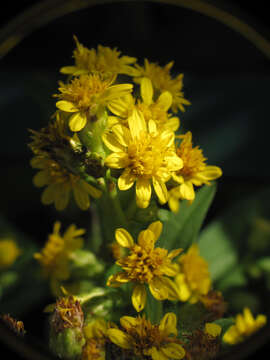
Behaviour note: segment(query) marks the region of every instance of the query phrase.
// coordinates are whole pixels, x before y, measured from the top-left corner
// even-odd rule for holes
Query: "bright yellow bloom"
[[[117,287],[124,283],[130,282],[133,283],[132,303],[135,309],[139,312],[145,307],[146,299],[146,289],[145,285],[148,284],[151,294],[158,300],[162,300],[170,298],[170,294],[173,290],[172,283],[168,277],[175,276],[178,269],[177,265],[172,263],[172,259],[180,253],[183,249],[178,249],[174,250],[169,253],[166,249],[160,248],[154,248],[155,243],[161,234],[162,228],[162,224],[159,220],[149,225],[147,229],[139,233],[138,239],[138,243],[135,243],[131,235],[125,229],[121,228],[117,229],[115,235],[117,242],[124,248],[129,249],[129,254],[119,259],[115,263],[122,267],[123,271],[109,277],[107,284],[108,286]]]
[[[115,100],[110,103],[109,108],[118,118],[114,117],[110,117],[110,122],[117,123],[120,117],[120,123],[126,124],[128,118],[132,113],[135,106],[143,115],[147,124],[150,120],[154,120],[159,130],[165,130],[176,131],[180,124],[179,117],[172,117],[168,112],[172,104],[172,96],[167,90],[161,93],[156,101],[154,101],[154,91],[151,80],[148,78],[142,78],[140,85],[140,93],[142,100],[135,105],[135,100],[130,94],[125,97]]]
[[[34,186],[41,187],[48,185],[42,194],[41,200],[44,205],[55,204],[55,208],[60,211],[67,207],[70,197],[70,192],[72,191],[76,202],[80,209],[85,210],[89,208],[90,204],[90,196],[94,198],[98,198],[102,195],[101,191],[89,184],[78,176],[73,174],[61,166],[55,161],[47,157],[41,156],[37,156],[32,159],[31,163],[32,167],[41,170],[33,177]]]
[[[182,90],[183,86],[183,74],[179,74],[176,78],[171,78],[170,71],[173,65],[173,62],[168,63],[166,66],[162,67],[155,63],[151,63],[145,58],[144,67],[135,64],[139,74],[139,77],[135,77],[134,80],[135,82],[140,83],[143,77],[148,77],[152,82],[155,90],[156,90],[160,93],[167,91],[171,93],[172,97],[172,111],[177,112],[179,108],[183,113],[185,110],[184,105],[190,105],[190,102],[184,98],[184,94]]]
[[[177,337],[177,319],[175,313],[166,313],[159,325],[152,325],[150,321],[141,316],[135,317],[125,316],[120,319],[120,322],[123,330],[117,329],[108,329],[108,336],[113,343],[120,347],[132,351],[136,357],[137,356],[141,358],[150,357],[154,360],[182,359],[185,355],[185,351],[181,344],[181,342]]]
[[[21,253],[21,252],[16,243],[13,239],[9,238],[2,238],[0,241],[0,270],[7,268],[13,264]]]
[[[186,254],[181,255],[178,261],[180,265],[180,269],[178,273],[175,278],[175,282],[179,299],[179,300],[184,301],[188,301],[192,303],[199,301],[201,295],[205,295],[208,293],[211,287],[211,282],[210,275],[208,269],[208,264],[199,254],[199,249],[197,244],[192,244],[188,250]]]
[[[35,253],[34,257],[41,265],[44,277],[51,279],[52,284],[56,281],[60,281],[68,279],[70,275],[69,264],[69,260],[71,255],[75,250],[80,249],[83,245],[83,239],[80,237],[85,233],[85,229],[77,229],[75,225],[70,225],[61,237],[60,230],[61,225],[60,222],[55,222],[53,229],[53,233],[49,235],[48,239],[44,247],[40,253]]]
[[[173,180],[180,185],[177,186],[171,189],[169,193],[169,206],[172,211],[177,212],[179,208],[179,200],[184,199],[188,200],[192,202],[195,197],[194,185],[196,186],[200,186],[204,184],[210,185],[210,181],[217,179],[222,175],[222,170],[216,166],[210,166],[206,164],[206,159],[203,155],[202,150],[197,146],[193,148],[192,141],[192,134],[190,131],[185,134],[180,136],[182,140],[179,146],[176,150],[177,154],[183,161],[183,167],[179,170],[172,174]]]
[[[137,72],[135,68],[130,65],[134,64],[137,60],[137,59],[133,57],[125,56],[120,56],[122,53],[115,48],[113,49],[99,45],[97,49],[89,49],[81,44],[78,40],[76,36],[73,37],[76,43],[76,48],[73,53],[73,56],[75,60],[75,66],[66,66],[61,68],[60,71],[65,74],[70,74],[75,76],[83,74],[92,73],[100,73],[106,76],[108,76],[120,74],[124,74],[132,76],[136,75]]]
[[[243,311],[243,315],[241,314],[236,315],[235,321],[235,325],[231,326],[224,335],[223,338],[224,342],[228,343],[232,345],[243,341],[251,335],[257,331],[266,324],[267,320],[266,316],[261,314],[254,318],[249,308],[245,307]]]
[[[131,84],[127,84],[111,85],[115,79],[114,75],[109,78],[105,79],[98,74],[89,74],[85,75],[81,75],[71,80],[69,83],[65,84],[61,82],[59,89],[60,94],[56,94],[55,96],[62,99],[56,103],[57,108],[71,114],[69,121],[69,126],[72,131],[77,132],[82,130],[91,119],[95,119],[95,116],[101,113],[110,102],[115,99],[124,96],[132,91],[133,85]]]
[[[103,135],[103,140],[105,144],[113,153],[105,159],[105,163],[109,168],[124,169],[118,180],[118,186],[120,190],[128,190],[136,181],[136,199],[137,205],[141,208],[145,208],[149,205],[152,191],[151,184],[152,183],[156,194],[161,204],[167,203],[168,197],[168,192],[165,184],[171,177],[172,172],[179,170],[182,166],[182,160],[176,155],[174,147],[174,133],[169,131],[158,132],[154,121],[149,120],[147,128],[143,115],[135,109],[132,114],[128,119],[129,129],[122,125],[118,124],[114,125],[111,130]]]

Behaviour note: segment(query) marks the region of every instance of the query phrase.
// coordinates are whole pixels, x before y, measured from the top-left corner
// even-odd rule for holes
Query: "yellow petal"
[[[147,229],[140,232],[138,238],[138,244],[144,249],[148,252],[149,252],[154,249],[155,237],[154,233],[151,230]]]
[[[67,112],[77,112],[79,111],[78,108],[75,107],[74,104],[68,101],[63,100],[59,100],[61,101],[56,102],[56,107],[61,110]]]
[[[166,355],[167,357],[167,358],[180,360],[184,358],[186,353],[185,352],[184,348],[179,344],[174,343],[170,343],[161,347],[160,351]]]
[[[165,204],[167,202],[168,198],[168,194],[166,186],[163,182],[158,179],[154,177],[153,176],[153,180],[152,178],[154,189],[155,191],[161,204]]]
[[[50,176],[48,172],[49,171],[44,170],[43,171],[39,171],[35,176],[34,175],[33,182],[36,187],[42,187],[50,183]]]
[[[55,194],[57,190],[57,186],[54,184],[52,185],[50,185],[46,188],[44,190],[41,197],[41,201],[44,205],[48,205],[53,203],[55,199]]]
[[[148,353],[144,355],[149,355],[151,356],[153,360],[169,360],[168,357],[155,347],[152,347],[149,351],[148,349]]]
[[[195,196],[194,188],[192,182],[188,181],[182,184],[181,183],[179,190],[180,190],[181,198],[188,200],[194,200]]]
[[[222,330],[221,326],[217,325],[219,324],[211,323],[206,323],[205,325],[205,329],[204,331],[208,334],[214,337],[216,337],[220,336]]]
[[[118,124],[114,126],[113,125],[112,130],[115,135],[116,140],[122,145],[127,148],[131,140],[131,135],[129,129],[122,125]]]
[[[172,96],[170,92],[166,91],[159,96],[157,103],[162,110],[167,111],[168,111],[172,104]]]
[[[60,68],[60,73],[65,74],[73,74],[77,69],[77,67],[75,66],[67,66]]]
[[[145,78],[145,76],[141,81],[141,86],[140,90],[141,92],[141,96],[143,100],[144,104],[145,104],[148,106],[152,104],[153,94],[153,88],[151,80],[149,78]]]
[[[179,210],[179,198],[175,197],[171,192],[169,192],[169,196],[168,203],[169,207],[172,212],[177,213]]]
[[[178,117],[172,117],[168,119],[166,123],[166,129],[167,129],[174,132],[178,129],[180,125],[180,121]]]
[[[148,129],[150,134],[155,135],[157,132],[157,127],[155,121],[150,119],[148,122]]]
[[[112,342],[118,346],[125,349],[131,349],[132,344],[130,336],[129,336],[122,331],[118,329],[112,329],[112,328],[107,330],[107,335]]]
[[[144,285],[142,284],[136,284],[133,290],[132,297],[132,303],[137,312],[139,312],[143,310],[145,306],[146,300],[146,290]]]
[[[80,112],[77,112],[71,116],[69,120],[69,124],[70,130],[74,132],[78,132],[82,130],[85,126],[87,122],[87,120],[86,115]]]
[[[136,326],[138,322],[137,318],[136,318],[129,316],[124,316],[120,318],[120,323],[123,328],[128,329],[129,329]]]
[[[76,184],[73,188],[73,194],[76,202],[78,206],[81,210],[86,210],[89,208],[90,204],[88,193],[83,190],[80,186]]]
[[[134,241],[132,237],[128,231],[123,228],[120,228],[115,231],[115,236],[116,240],[120,246],[127,248],[130,248],[134,245]]]
[[[249,308],[245,307],[243,311],[244,319],[246,323],[249,327],[252,327],[254,325],[255,321],[255,320]]]
[[[129,169],[125,169],[124,171],[118,179],[118,186],[121,191],[123,191],[127,190],[132,187],[135,181],[135,180],[134,176],[131,175]]]
[[[121,98],[111,101],[108,106],[109,110],[114,114],[118,116],[123,118],[127,118],[128,116],[128,112],[133,104],[134,103],[133,98],[131,94],[127,94],[127,95]]]
[[[151,185],[148,179],[141,179],[141,178],[136,181],[136,197],[137,205],[144,208],[148,206],[151,198]]]
[[[164,157],[164,159],[167,165],[168,169],[170,169],[170,171],[175,171],[180,170],[183,166],[183,162],[181,158],[179,158],[176,154],[172,154],[174,155]]]
[[[142,131],[147,131],[145,120],[143,114],[135,108],[136,109],[133,109],[132,115],[128,118],[128,122],[130,130],[131,135],[133,139],[138,138],[139,138]]]
[[[120,98],[131,92],[133,88],[133,85],[131,84],[117,84],[119,85],[114,85],[109,87],[104,93],[104,99],[105,97],[107,101],[113,100],[117,98]]]
[[[107,147],[109,149],[114,152],[125,152],[125,147],[118,142],[116,138],[115,134],[110,131],[110,132],[103,133],[102,138],[102,139],[104,143]]]
[[[70,190],[71,189],[66,186],[60,185],[60,183],[57,190],[57,194],[55,196],[55,206],[56,210],[60,211],[64,210],[67,206],[69,201]]]
[[[154,233],[155,237],[155,243],[160,236],[163,228],[163,225],[160,221],[156,221],[152,223],[148,226],[148,229],[152,231]]]
[[[178,290],[178,294],[180,301],[181,301],[185,302],[186,301],[190,298],[191,294],[191,292],[185,280],[185,276],[184,274],[180,274],[175,277],[175,282],[177,286]]]
[[[158,300],[162,300],[167,299],[168,295],[168,292],[166,287],[164,287],[164,283],[160,277],[156,277],[152,279],[152,280],[149,284],[149,288],[152,295]]]
[[[91,196],[95,198],[100,198],[102,194],[102,192],[100,190],[89,184],[85,181],[84,180],[80,180],[80,185],[84,190],[86,192]]]
[[[124,152],[116,152],[107,156],[105,160],[105,164],[109,167],[112,168],[119,169],[127,167],[130,161],[127,154]]]
[[[175,314],[171,312],[166,314],[165,314],[160,323],[159,328],[162,331],[166,332],[167,335],[173,334],[173,335],[177,336],[177,318]]]
[[[222,177],[222,171],[219,167],[215,166],[206,166],[204,170],[200,172],[193,176],[192,181],[196,186],[200,186],[203,184],[210,184],[210,181],[219,178],[221,175]]]

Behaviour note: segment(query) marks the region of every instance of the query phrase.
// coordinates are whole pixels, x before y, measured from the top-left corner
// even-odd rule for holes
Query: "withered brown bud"
[[[192,334],[184,336],[187,338],[188,342],[184,347],[186,352],[186,360],[208,360],[212,359],[216,357],[220,350],[221,342],[219,336],[215,337],[200,329],[196,329]]]
[[[69,297],[64,297],[56,301],[55,309],[52,316],[51,323],[52,329],[57,333],[62,331],[68,328],[78,328],[82,329],[84,321],[84,315],[79,301],[72,296],[67,296]]]
[[[201,296],[200,300],[203,304],[209,313],[208,312],[206,321],[214,321],[214,320],[222,318],[224,314],[227,310],[228,305],[224,300],[222,293],[218,291],[211,290],[207,295]]]

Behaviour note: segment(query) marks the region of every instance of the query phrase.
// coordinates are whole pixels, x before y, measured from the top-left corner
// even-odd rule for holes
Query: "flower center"
[[[206,159],[203,155],[201,149],[197,146],[193,148],[191,143],[187,141],[184,139],[177,150],[177,154],[183,161],[183,168],[177,172],[178,175],[182,175],[186,178],[191,178],[191,177],[204,169],[206,165],[205,164]]]
[[[116,262],[128,273],[128,276],[131,281],[143,283],[148,283],[156,276],[162,276],[163,274],[160,269],[166,259],[167,255],[167,250],[159,248],[154,249],[148,252],[139,245],[135,245],[131,250],[132,254]]]
[[[155,137],[147,133],[143,133],[139,139],[135,139],[133,143],[128,146],[128,154],[130,162],[129,166],[133,175],[137,177],[151,178],[162,165],[163,163],[163,155],[164,149],[162,149],[161,143],[158,137]]]

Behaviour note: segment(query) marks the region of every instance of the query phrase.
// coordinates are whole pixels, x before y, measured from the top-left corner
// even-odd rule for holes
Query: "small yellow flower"
[[[105,344],[108,337],[108,330],[115,325],[102,319],[97,318],[90,322],[83,328],[86,341],[86,343],[83,349],[82,356],[82,360],[105,360]]]
[[[125,229],[121,228],[117,229],[115,235],[117,242],[124,248],[129,249],[129,254],[119,259],[115,263],[122,267],[123,271],[109,277],[107,284],[108,286],[117,287],[124,283],[130,282],[133,283],[132,303],[135,309],[139,312],[145,307],[146,299],[146,289],[145,285],[148,284],[151,294],[158,300],[162,300],[170,298],[170,293],[173,291],[172,282],[168,277],[176,276],[178,268],[177,265],[172,263],[172,259],[180,253],[183,249],[178,249],[174,250],[169,253],[166,249],[160,248],[154,248],[155,243],[161,234],[162,228],[162,224],[159,220],[149,225],[147,229],[139,233],[138,239],[138,243],[135,243],[131,235]]]
[[[51,278],[52,284],[56,281],[66,280],[70,277],[69,262],[70,256],[75,250],[80,249],[83,245],[83,239],[80,237],[85,233],[85,229],[77,229],[75,225],[70,225],[61,237],[60,230],[61,225],[60,222],[55,222],[53,229],[53,233],[49,235],[48,240],[44,247],[40,253],[35,253],[34,257],[41,265],[44,277]]]
[[[132,65],[138,60],[136,58],[127,56],[120,56],[122,53],[115,48],[113,49],[99,45],[97,49],[89,49],[81,44],[78,40],[76,36],[73,37],[76,43],[76,48],[73,53],[73,56],[75,60],[75,65],[71,66],[66,66],[61,68],[60,72],[71,75],[75,76],[83,74],[92,73],[100,73],[106,76],[111,76],[111,74],[124,74],[132,76],[136,75],[137,71]]]
[[[59,94],[54,95],[60,99],[56,104],[57,108],[63,111],[71,114],[69,121],[69,126],[71,131],[78,132],[82,130],[91,119],[95,119],[95,116],[103,111],[110,102],[115,99],[124,96],[132,91],[133,85],[131,84],[127,84],[111,85],[115,79],[114,75],[107,79],[105,79],[98,74],[88,74],[86,75],[81,75],[73,79],[67,85],[60,81]]]
[[[136,181],[136,200],[138,207],[145,208],[149,205],[152,191],[151,184],[152,183],[156,194],[161,204],[167,203],[168,197],[168,192],[165,184],[171,177],[172,172],[182,168],[182,160],[176,155],[174,147],[174,132],[166,131],[161,132],[157,131],[155,122],[150,120],[147,127],[143,115],[135,109],[132,114],[128,119],[129,129],[122,125],[118,124],[114,125],[111,130],[103,135],[103,140],[105,144],[113,153],[105,159],[105,163],[109,168],[124,169],[118,180],[118,186],[120,190],[128,190]]]
[[[168,63],[166,66],[162,67],[155,63],[151,63],[145,58],[144,67],[135,64],[139,74],[138,77],[133,78],[135,82],[140,83],[144,77],[149,78],[152,82],[155,90],[156,90],[160,93],[167,91],[171,93],[172,97],[172,111],[176,113],[180,109],[183,113],[185,110],[184,105],[190,105],[190,102],[184,98],[184,94],[182,90],[183,86],[183,74],[179,74],[176,78],[171,78],[170,71],[173,65],[173,62]]]
[[[168,203],[172,211],[177,212],[179,208],[179,200],[184,199],[188,200],[192,202],[194,200],[195,196],[194,186],[200,186],[204,184],[210,185],[210,181],[217,179],[222,175],[222,170],[216,166],[210,166],[206,164],[206,159],[203,155],[202,150],[197,146],[193,148],[192,141],[192,134],[190,131],[185,134],[180,136],[182,139],[180,146],[176,150],[177,155],[183,160],[183,167],[179,170],[173,173],[172,176],[173,180],[180,185],[172,188],[169,193],[169,199]]]
[[[109,106],[109,110],[119,118],[110,117],[110,123],[114,124],[118,122],[120,117],[120,123],[126,125],[128,117],[131,115],[134,108],[135,107],[142,113],[147,124],[150,120],[154,120],[159,130],[165,130],[176,131],[180,124],[179,117],[172,117],[168,112],[172,104],[172,96],[167,90],[161,93],[156,101],[154,101],[154,91],[151,80],[148,78],[142,78],[140,85],[140,92],[142,101],[138,101],[136,105],[134,98],[130,95],[116,100],[111,102]]]
[[[181,255],[178,261],[180,265],[180,269],[178,273],[175,278],[175,282],[179,299],[179,300],[184,301],[188,301],[192,303],[199,301],[201,295],[205,295],[208,293],[211,287],[211,282],[210,275],[208,269],[208,264],[199,254],[199,249],[197,244],[192,244],[188,250],[186,254]]]
[[[90,196],[94,198],[98,198],[102,195],[101,191],[89,184],[78,176],[73,174],[61,166],[55,161],[47,157],[41,156],[35,156],[31,162],[32,167],[41,170],[33,177],[34,186],[41,187],[48,185],[42,194],[41,200],[44,205],[55,204],[55,208],[60,211],[66,208],[69,202],[70,196],[70,192],[72,191],[76,202],[80,209],[87,210],[90,205]]]
[[[162,319],[159,325],[154,325],[144,317],[136,317],[124,316],[119,320],[123,330],[117,329],[108,329],[108,336],[113,343],[122,348],[130,351],[140,358],[150,357],[154,360],[182,359],[185,355],[185,351],[181,344],[181,342],[177,337],[177,319],[175,313],[167,313]]]
[[[266,316],[261,314],[254,318],[249,308],[245,307],[242,314],[237,314],[235,320],[235,324],[230,327],[224,335],[223,338],[224,342],[228,343],[232,345],[239,343],[243,341],[251,335],[257,331],[266,324],[267,320]]]
[[[11,266],[16,260],[21,253],[21,252],[16,243],[13,239],[9,238],[2,238],[0,241],[0,270],[2,270]]]

